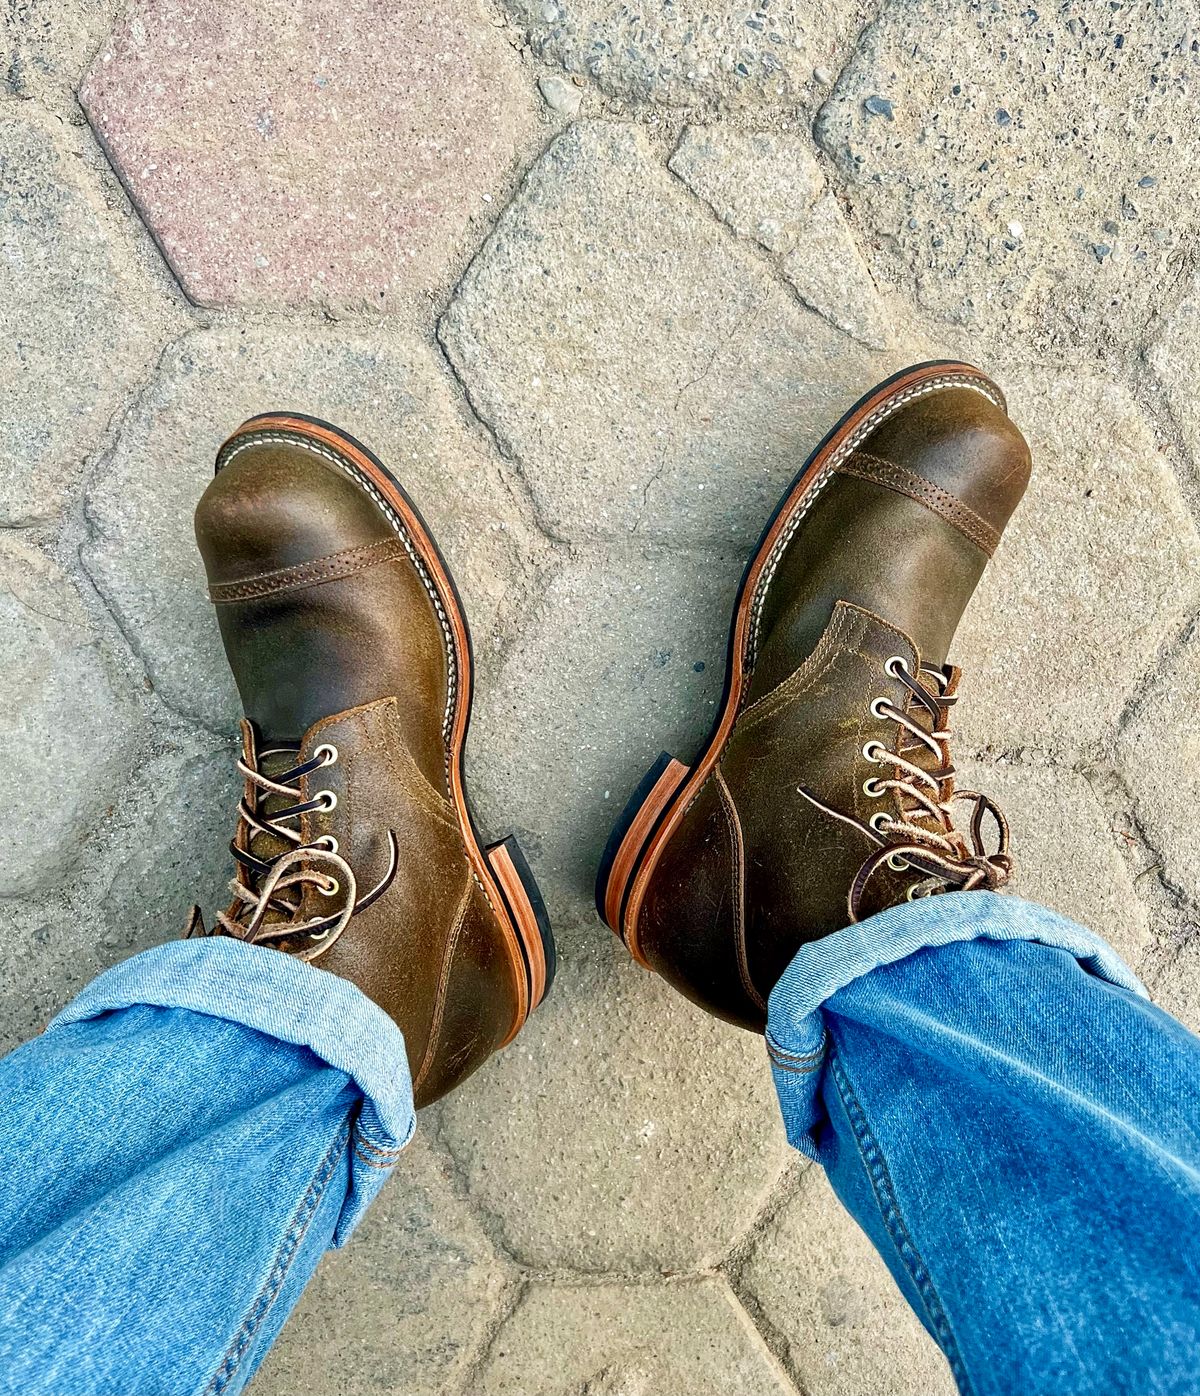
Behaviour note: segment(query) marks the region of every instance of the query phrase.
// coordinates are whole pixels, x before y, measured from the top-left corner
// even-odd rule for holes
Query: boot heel
[[[621,919],[626,892],[634,877],[646,846],[667,807],[690,773],[690,768],[664,752],[646,774],[629,800],[611,833],[602,858],[596,882],[596,906],[601,919],[619,936],[623,937]]]
[[[538,1007],[548,994],[556,972],[556,948],[548,916],[540,890],[524,855],[515,838],[511,835],[484,850],[489,864],[501,888],[524,955],[529,987],[530,1011]]]

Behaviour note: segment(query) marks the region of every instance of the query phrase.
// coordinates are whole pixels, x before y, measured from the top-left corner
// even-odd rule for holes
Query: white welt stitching
[[[433,604],[443,633],[448,665],[448,694],[442,729],[447,746],[447,763],[457,687],[457,664],[452,632],[437,590],[399,515],[370,480],[352,463],[331,450],[299,434],[276,432],[255,432],[237,438],[236,443],[218,458],[218,469],[223,468],[242,451],[258,444],[278,444],[298,446],[319,456],[338,468],[368,493],[384,514],[401,540]]]
[[[857,426],[834,450],[804,494],[804,500],[774,544],[766,566],[757,584],[752,605],[752,618],[745,659],[748,667],[752,667],[756,658],[762,614],[768,589],[788,545],[822,489],[836,471],[838,465],[859,446],[866,437],[898,410],[910,402],[946,388],[961,387],[977,391],[999,408],[1004,402],[989,382],[962,374],[947,374],[926,380],[886,399]]]

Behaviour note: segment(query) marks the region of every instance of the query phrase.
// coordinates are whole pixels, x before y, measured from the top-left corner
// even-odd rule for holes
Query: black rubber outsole
[[[306,413],[283,409],[255,415],[242,423],[243,427],[285,416],[319,427],[340,437],[365,456],[381,471],[419,521],[439,563],[461,621],[467,649],[468,667],[468,682],[465,686],[466,717],[463,729],[461,768],[462,786],[468,821],[477,847],[486,854],[489,847],[507,845],[535,913],[546,959],[546,985],[536,1004],[532,1000],[533,975],[519,931],[516,937],[521,950],[530,1002],[530,1013],[547,998],[557,963],[556,947],[541,891],[523,853],[511,835],[492,845],[485,845],[476,825],[469,795],[466,751],[473,706],[475,664],[472,638],[466,610],[449,566],[432,530],[411,496],[389,468],[370,448],[339,426]],[[505,904],[515,924],[517,919],[505,900]]]
[[[919,370],[964,367],[960,360],[932,360],[909,365],[877,383],[859,397],[836,421],[809,453],[784,490],[764,525],[743,569],[732,606],[723,687],[713,724],[696,751],[707,752],[715,738],[728,702],[733,679],[737,623],[752,570],[776,521],[814,461],[865,403],[893,384]],[[642,780],[626,805],[605,847],[595,884],[595,902],[601,921],[606,925],[604,906],[607,878],[620,845],[641,804],[671,757],[664,753]],[[636,877],[636,868],[623,895],[617,923],[623,918],[629,891]],[[658,828],[667,809],[653,827]],[[610,928],[621,935],[619,926]]]

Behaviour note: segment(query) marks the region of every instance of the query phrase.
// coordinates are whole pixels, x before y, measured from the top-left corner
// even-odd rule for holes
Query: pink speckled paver
[[[86,77],[80,96],[95,129],[189,296],[199,304],[348,304],[390,309],[398,293],[438,286],[462,250],[480,237],[472,218],[490,223],[495,204],[532,142],[540,118],[516,56],[471,0],[443,0],[435,7],[407,0],[141,0],[119,26]]]

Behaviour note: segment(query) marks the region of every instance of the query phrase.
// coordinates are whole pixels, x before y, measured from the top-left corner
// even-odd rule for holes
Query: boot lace
[[[903,710],[886,697],[873,700],[871,715],[895,722],[902,730],[894,752],[876,740],[864,744],[863,755],[868,761],[891,768],[890,774],[865,780],[862,791],[871,799],[897,795],[898,815],[881,810],[864,823],[848,819],[876,844],[856,873],[847,895],[850,923],[859,921],[867,888],[885,866],[895,873],[910,870],[921,875],[906,890],[908,900],[946,891],[997,890],[1008,882],[1013,870],[1008,822],[997,804],[980,791],[954,788],[955,771],[949,755],[949,711],[956,701],[960,670],[950,665],[939,668],[922,666],[915,676],[902,656],[893,656],[885,662],[885,673],[905,684],[910,696]],[[956,807],[962,803],[972,807],[965,834],[955,823]],[[996,829],[995,847],[989,850],[984,837],[985,820],[990,814]],[[847,820],[802,788],[802,793],[835,817]]]
[[[263,769],[264,762],[276,767],[299,756],[300,744],[281,744],[258,752],[252,729],[244,723],[244,748],[236,767],[245,781],[245,792],[238,806],[239,827],[229,846],[239,870],[229,884],[234,898],[228,911],[218,912],[212,932],[205,931],[198,908],[194,908],[186,935],[204,934],[225,935],[254,944],[270,945],[298,939],[302,943],[291,951],[304,960],[312,960],[330,950],[352,917],[382,895],[397,874],[398,848],[394,831],[387,832],[389,861],[383,876],[371,890],[359,897],[354,870],[340,853],[337,838],[325,834],[307,843],[295,824],[310,812],[333,810],[338,802],[335,792],[323,789],[307,800],[299,784],[306,776],[337,763],[339,750],[329,742],[317,747],[311,758],[268,775]],[[327,914],[303,915],[306,888],[338,905]]]

